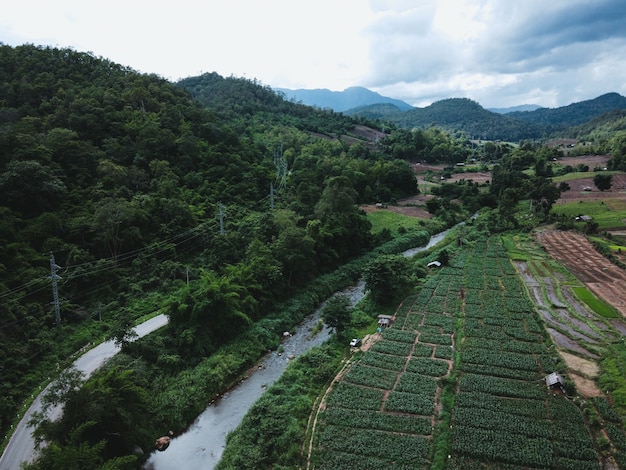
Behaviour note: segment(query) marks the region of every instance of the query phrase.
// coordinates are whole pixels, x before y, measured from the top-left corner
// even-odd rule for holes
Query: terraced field
[[[512,265],[499,238],[493,237],[465,251],[423,285],[418,294],[405,300],[397,312],[395,326],[384,331],[368,351],[357,353],[333,386],[318,414],[309,467],[319,469],[384,469],[447,468],[451,469],[494,468],[520,469],[525,468],[583,469],[617,468],[626,463],[626,440],[623,424],[611,409],[606,399],[598,394],[583,406],[568,372],[567,354],[579,362],[579,374],[584,379],[583,366],[588,360],[586,374],[593,374],[593,355],[600,351],[589,344],[600,345],[616,334],[615,328],[604,320],[594,323],[595,316],[587,310],[588,318],[579,318],[570,305],[572,296],[557,288],[545,289],[546,285],[556,286],[558,277],[540,271],[541,263]],[[545,377],[553,372],[563,373],[568,394],[546,386]],[[556,344],[551,329],[584,349],[588,354]],[[589,418],[589,406],[597,418],[593,423]]]

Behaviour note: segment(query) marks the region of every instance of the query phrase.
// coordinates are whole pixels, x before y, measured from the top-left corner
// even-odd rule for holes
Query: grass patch
[[[587,288],[583,287],[573,287],[572,289],[579,298],[582,301],[586,304],[596,313],[601,316],[605,318],[619,318],[620,316],[613,307],[600,300],[591,293]]]
[[[626,346],[623,341],[615,343],[610,347],[606,354],[600,362],[601,370],[601,374],[599,380],[600,386],[605,390],[609,390],[612,398],[614,407],[622,417],[626,417]]]
[[[574,172],[568,173],[564,175],[559,175],[552,178],[553,182],[556,183],[564,182],[582,179],[589,178],[593,179],[596,174],[619,174],[622,172],[616,171],[603,171],[597,172],[590,171],[586,172]]]
[[[598,223],[600,229],[624,226],[622,221],[626,216],[626,204],[623,204],[623,209],[620,205],[616,205],[611,201],[606,202],[602,201],[586,201],[588,202],[579,201],[581,202],[564,204],[553,207],[552,213],[557,214],[562,214],[572,219],[579,215],[588,215],[592,217],[594,221]],[[581,222],[581,226],[584,224]]]
[[[407,216],[383,209],[379,209],[369,213],[367,215],[372,225],[372,233],[377,234],[387,227],[393,234],[397,234],[400,227],[407,229],[412,229],[418,226],[418,220],[422,220],[414,217]]]
[[[501,238],[505,249],[509,257],[513,261],[520,261],[525,262],[530,260],[527,250],[519,246],[520,244],[520,239],[519,235],[505,235]]]

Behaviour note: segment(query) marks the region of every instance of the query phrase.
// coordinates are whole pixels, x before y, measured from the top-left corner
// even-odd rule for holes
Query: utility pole
[[[219,206],[219,210],[220,228],[220,235],[224,235],[225,231],[224,230],[224,207],[220,202]]]
[[[274,189],[273,182],[271,182],[270,189],[270,205],[271,209],[274,209],[275,206],[274,201]]]
[[[51,251],[50,256],[50,264],[51,274],[50,276],[52,284],[53,298],[53,303],[55,311],[56,327],[61,328],[60,306],[58,293],[58,289],[57,280],[62,278],[56,274],[56,271],[62,268],[56,264],[54,255]]]

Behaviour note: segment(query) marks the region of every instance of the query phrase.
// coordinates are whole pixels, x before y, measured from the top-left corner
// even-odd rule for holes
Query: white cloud
[[[289,88],[329,88],[337,91],[357,84],[416,105],[450,97],[470,97],[486,107],[501,107],[532,102],[546,106],[559,106],[612,91],[624,94],[626,66],[626,3],[621,0],[526,0],[519,2],[504,0],[355,0],[265,0],[194,1],[182,0],[169,5],[135,1],[111,0],[107,3],[72,0],[34,0],[6,5],[0,18],[0,41],[13,45],[31,43],[85,50],[143,72],[154,73],[172,80],[207,72],[256,78],[266,85]]]

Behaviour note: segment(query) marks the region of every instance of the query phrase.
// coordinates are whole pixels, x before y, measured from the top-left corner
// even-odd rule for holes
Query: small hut
[[[395,316],[385,315],[378,315],[378,326],[381,327],[389,327],[393,324],[395,320]]]
[[[545,377],[546,385],[548,389],[558,389],[565,393],[564,380],[562,376],[557,372],[553,372]]]

